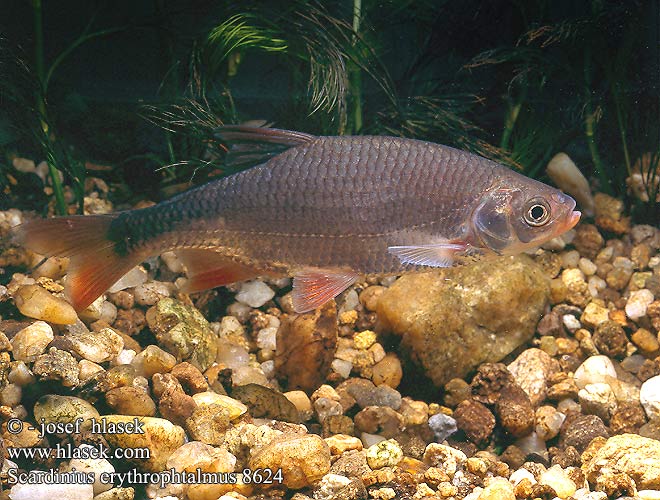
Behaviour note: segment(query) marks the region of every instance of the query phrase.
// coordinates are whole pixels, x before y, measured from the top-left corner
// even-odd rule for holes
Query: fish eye
[[[531,226],[537,227],[545,224],[548,222],[550,213],[549,207],[545,201],[537,199],[534,199],[529,202],[524,212],[524,221]]]

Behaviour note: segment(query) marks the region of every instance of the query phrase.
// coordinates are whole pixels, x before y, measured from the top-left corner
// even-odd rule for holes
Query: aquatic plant
[[[32,63],[26,63],[24,58],[11,51],[7,41],[2,41],[2,55],[0,63],[13,68],[13,72],[5,72],[0,85],[5,94],[5,99],[15,105],[15,110],[11,115],[14,130],[23,129],[23,133],[30,136],[45,158],[48,166],[48,175],[51,183],[56,212],[61,215],[67,213],[67,209],[62,182],[62,172],[66,173],[70,182],[80,214],[83,208],[85,170],[84,163],[73,155],[67,143],[63,143],[58,139],[54,124],[50,116],[48,101],[49,85],[56,70],[78,47],[90,40],[122,31],[126,27],[116,27],[95,31],[91,29],[97,16],[93,15],[83,30],[71,43],[47,64],[44,52],[44,24],[42,8],[42,0],[32,0],[33,29],[34,41]],[[38,124],[31,121],[36,118]]]
[[[658,132],[659,96],[657,89],[660,72],[657,63],[660,45],[656,26],[651,26],[644,19],[658,19],[658,5],[639,1],[628,2],[594,1],[579,5],[558,19],[550,2],[543,1],[517,5],[525,22],[523,30],[513,44],[484,51],[466,65],[466,69],[475,70],[492,67],[504,68],[509,77],[504,99],[506,107],[502,120],[500,147],[509,151],[512,158],[522,165],[528,175],[538,176],[551,155],[570,146],[587,148],[592,170],[601,190],[616,196],[626,196],[626,178],[631,176],[632,162],[644,152],[657,150],[660,139]]]

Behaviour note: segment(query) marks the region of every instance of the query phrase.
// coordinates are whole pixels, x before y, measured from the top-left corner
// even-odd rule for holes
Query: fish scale
[[[16,232],[26,245],[45,255],[69,255],[71,259],[67,292],[77,308],[85,306],[132,266],[149,257],[173,249],[188,268],[190,292],[264,274],[294,275],[294,305],[300,312],[316,307],[349,286],[360,275],[396,274],[424,267],[448,266],[478,254],[484,256],[520,252],[565,231],[577,222],[574,201],[559,191],[478,156],[441,145],[410,139],[375,136],[316,137],[289,131],[243,127],[225,127],[218,135],[232,144],[228,157],[240,162],[242,154],[265,160],[259,165],[199,187],[154,206],[110,216],[69,217],[29,222]],[[548,221],[527,223],[532,206],[540,205],[547,213]],[[48,236],[66,237],[66,230],[75,236],[75,243],[53,245]],[[103,247],[104,265],[89,265],[88,259]],[[269,144],[280,148],[274,157],[268,150]]]

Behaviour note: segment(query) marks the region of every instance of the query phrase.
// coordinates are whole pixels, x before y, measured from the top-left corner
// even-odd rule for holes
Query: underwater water
[[[0,408],[3,492],[12,500],[58,497],[83,500],[167,498],[188,499],[335,499],[656,498],[660,493],[660,170],[660,11],[656,1],[513,4],[506,2],[218,2],[24,2],[8,0],[0,29]]]

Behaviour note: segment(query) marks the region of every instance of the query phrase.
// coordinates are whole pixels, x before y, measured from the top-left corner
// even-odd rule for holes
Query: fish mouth
[[[563,229],[563,231],[567,231],[573,228],[579,221],[582,215],[580,211],[573,210],[570,216]]]

